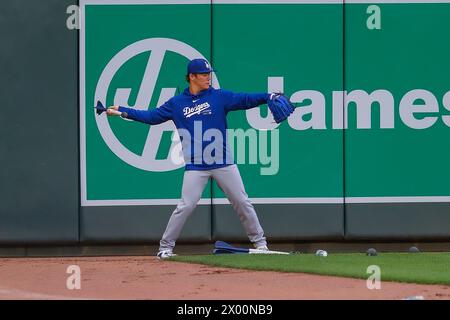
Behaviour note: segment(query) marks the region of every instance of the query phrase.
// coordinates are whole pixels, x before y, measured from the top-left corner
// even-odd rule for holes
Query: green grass
[[[287,272],[296,272],[366,279],[372,274],[367,272],[367,266],[376,265],[380,267],[382,281],[390,281],[427,284],[441,284],[450,285],[450,253],[380,253],[376,256],[370,257],[363,254],[351,254],[331,254],[326,257],[318,257],[313,254],[268,255],[231,254],[213,255],[179,256],[170,259],[176,261],[203,264],[212,266],[256,270]]]

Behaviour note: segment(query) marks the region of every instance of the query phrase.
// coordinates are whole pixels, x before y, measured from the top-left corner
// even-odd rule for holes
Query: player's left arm
[[[225,90],[221,90],[221,94],[225,102],[225,109],[226,113],[232,111],[241,110],[245,110],[253,108],[263,104],[266,104],[270,98],[270,93],[236,93],[229,91]]]

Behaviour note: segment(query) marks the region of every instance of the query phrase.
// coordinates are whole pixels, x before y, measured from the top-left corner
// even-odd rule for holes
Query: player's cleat
[[[176,254],[173,254],[173,252],[169,250],[162,250],[164,251],[159,251],[157,254],[157,258],[161,260],[170,258],[174,256],[176,256]]]
[[[261,246],[255,248],[258,250],[269,251],[268,247],[264,245],[265,246]]]

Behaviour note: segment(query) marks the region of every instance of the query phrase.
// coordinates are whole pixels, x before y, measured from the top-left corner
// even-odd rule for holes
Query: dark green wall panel
[[[81,212],[80,222],[81,233],[80,237],[83,244],[92,243],[139,243],[158,242],[162,236],[171,215],[176,206],[168,206],[138,206],[82,207]],[[209,205],[198,205],[186,223],[178,242],[207,241],[211,239],[211,210]]]
[[[0,52],[0,96],[2,100],[2,114],[0,118],[0,193],[1,197],[0,218],[0,244],[56,243],[76,243],[78,239],[79,180],[78,173],[78,98],[77,32],[66,29],[66,7],[74,2],[62,0],[45,1],[3,0],[0,6],[0,38],[2,42]]]
[[[254,206],[268,241],[275,240],[316,240],[320,239],[327,240],[334,240],[343,239],[343,229],[344,221],[342,205],[332,204],[323,204],[319,205],[311,204],[258,204]],[[248,241],[245,231],[231,205],[222,205],[213,205],[213,215],[212,219],[213,223],[213,240],[233,240]]]
[[[389,204],[346,204],[346,239],[351,240],[395,240],[446,239],[450,238],[450,204],[446,203],[393,203]]]

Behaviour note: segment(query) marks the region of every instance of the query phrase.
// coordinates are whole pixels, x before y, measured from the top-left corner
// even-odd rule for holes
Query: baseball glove
[[[283,121],[289,117],[291,113],[293,113],[295,106],[290,102],[288,98],[281,93],[272,93],[268,102],[268,106],[273,116],[276,123],[279,123]]]

